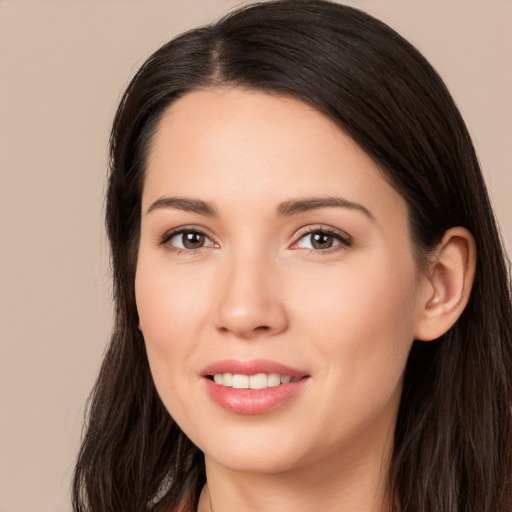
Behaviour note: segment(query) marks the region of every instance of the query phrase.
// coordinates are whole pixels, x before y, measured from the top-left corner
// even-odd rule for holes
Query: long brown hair
[[[464,226],[472,232],[478,249],[477,272],[469,304],[455,325],[442,337],[431,343],[414,342],[407,365],[389,472],[390,509],[405,512],[499,512],[512,509],[512,316],[510,281],[505,255],[472,143],[460,114],[441,79],[417,50],[389,27],[359,10],[322,0],[280,0],[243,7],[213,25],[186,32],[159,49],[144,64],[126,89],[115,118],[111,136],[106,222],[111,248],[116,315],[112,338],[90,401],[87,427],[76,468],[73,491],[74,512],[145,512],[149,510],[194,510],[205,476],[202,454],[183,433],[164,408],[152,381],[135,305],[134,282],[139,236],[142,180],[150,141],[167,106],[192,90],[226,85],[273,92],[299,98],[333,119],[372,158],[408,203],[411,235],[418,257],[426,255],[449,227]]]

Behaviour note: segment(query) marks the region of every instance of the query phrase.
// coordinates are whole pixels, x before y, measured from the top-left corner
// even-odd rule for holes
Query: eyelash
[[[300,241],[308,236],[311,236],[315,234],[321,234],[333,237],[339,243],[332,247],[325,249],[313,249],[301,248],[309,254],[320,256],[328,255],[338,251],[347,249],[351,246],[353,242],[351,237],[347,234],[334,228],[327,226],[318,226],[313,228],[308,228],[304,231],[298,233],[297,240],[293,243],[292,247],[296,246]]]
[[[321,234],[331,236],[339,243],[327,249],[314,249],[302,248],[306,253],[321,256],[331,254],[340,250],[344,250],[352,245],[353,242],[351,237],[345,233],[331,227],[325,226],[316,226],[318,227],[308,229],[298,234],[295,242],[293,243],[292,248],[298,244],[303,239],[314,234]],[[193,233],[203,235],[209,240],[212,241],[205,232],[200,229],[191,227],[182,227],[169,231],[163,235],[159,242],[159,246],[165,246],[170,251],[178,255],[184,254],[190,256],[194,256],[200,251],[208,247],[202,247],[195,249],[182,249],[169,244],[170,240],[174,237],[186,233]]]
[[[182,255],[193,256],[206,247],[202,247],[195,249],[185,249],[179,248],[174,246],[169,243],[172,238],[178,235],[186,233],[195,233],[200,235],[204,235],[209,241],[210,239],[206,233],[200,229],[192,227],[185,227],[178,228],[170,231],[164,234],[159,242],[159,246],[166,246],[167,249],[177,255]]]

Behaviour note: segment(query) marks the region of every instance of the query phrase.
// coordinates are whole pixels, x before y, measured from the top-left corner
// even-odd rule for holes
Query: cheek
[[[140,320],[141,330],[145,333],[153,345],[163,343],[162,350],[169,346],[175,339],[187,333],[192,335],[203,321],[204,311],[210,301],[208,288],[203,272],[191,270],[185,266],[181,268],[170,268],[152,259],[141,257],[138,265],[135,284],[136,302]]]
[[[415,267],[413,260],[405,260],[393,265],[392,260],[351,266],[349,272],[340,271],[338,275],[332,272],[316,274],[314,280],[315,290],[307,292],[307,286],[301,285],[301,290],[295,290],[294,294],[303,298],[300,305],[302,317],[297,310],[297,318],[303,318],[304,329],[310,333],[309,337],[324,361],[326,373],[336,371],[337,375],[328,377],[337,379],[340,386],[373,386],[382,385],[388,391],[399,383],[413,339],[415,306],[417,290]]]
[[[185,269],[169,268],[141,255],[138,265],[135,284],[136,301],[140,322],[140,327],[144,337],[151,372],[157,389],[168,410],[181,410],[187,405],[179,400],[187,393],[177,392],[185,381],[184,377],[196,378],[193,371],[185,363],[190,360],[190,355],[198,350],[200,337],[198,333],[204,323],[204,312],[209,302],[208,292],[200,275]]]

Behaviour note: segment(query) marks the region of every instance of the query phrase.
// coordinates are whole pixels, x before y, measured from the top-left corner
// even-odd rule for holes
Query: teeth
[[[265,389],[269,387],[275,387],[281,384],[286,384],[296,381],[300,379],[292,379],[290,375],[282,375],[274,373],[267,374],[263,373],[253,375],[249,375],[225,373],[223,374],[214,374],[213,379],[216,384],[237,389]]]
[[[234,374],[232,380],[232,387],[238,389],[245,389],[249,388],[249,376],[245,375]]]
[[[253,375],[249,377],[249,388],[252,389],[264,389],[268,387],[268,378],[266,374],[260,373],[262,374]]]
[[[267,385],[270,387],[274,387],[280,385],[281,381],[281,376],[278,374],[269,374],[267,380]]]

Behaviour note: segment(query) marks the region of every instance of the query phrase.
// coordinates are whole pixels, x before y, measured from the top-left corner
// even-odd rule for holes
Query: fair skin
[[[431,257],[427,273],[420,271],[410,241],[406,202],[383,177],[373,161],[329,119],[298,100],[236,89],[217,89],[190,93],[175,102],[163,117],[151,145],[143,188],[141,231],[136,280],[137,306],[153,378],[165,406],[184,432],[205,454],[207,481],[199,506],[199,512],[264,511],[381,512],[384,508],[385,478],[407,358],[413,339],[434,340],[454,323],[467,302],[474,269],[474,248],[471,235],[460,227],[449,231]],[[238,390],[214,383],[205,369],[230,360],[259,369],[261,359],[293,368],[299,381],[264,390]],[[274,389],[298,389],[275,402]],[[213,398],[218,389],[227,392],[225,402]],[[271,397],[260,407],[257,397]],[[304,201],[292,207],[290,201]]]

